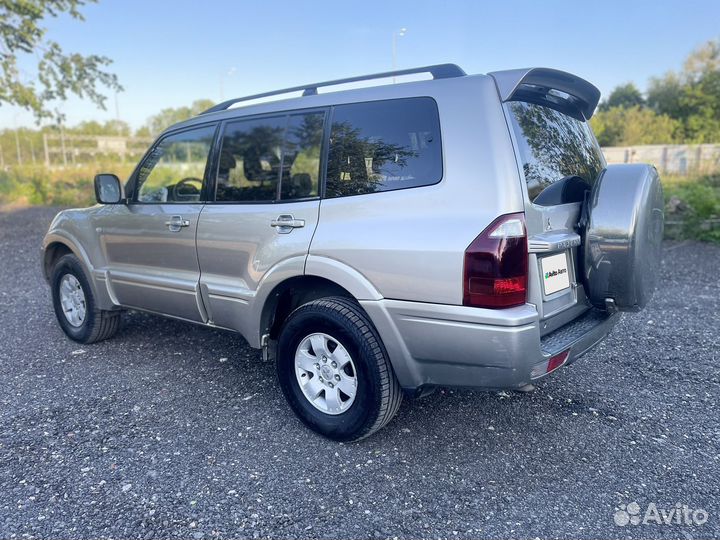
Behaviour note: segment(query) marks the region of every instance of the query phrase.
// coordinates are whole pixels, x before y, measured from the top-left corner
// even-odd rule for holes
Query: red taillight
[[[505,308],[524,304],[526,300],[528,272],[528,249],[524,213],[503,215],[491,223],[470,245],[465,251],[463,287],[463,304],[467,306],[491,308]]]

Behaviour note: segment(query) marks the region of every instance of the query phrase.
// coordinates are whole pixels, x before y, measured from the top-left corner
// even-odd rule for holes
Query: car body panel
[[[252,307],[259,288],[272,285],[265,280],[266,275],[277,265],[293,269],[290,275],[303,275],[304,263],[318,219],[319,199],[315,200],[290,202],[282,204],[206,204],[200,216],[197,237],[197,257],[201,270],[200,285],[210,322],[215,325],[239,331],[247,338],[257,342],[253,335],[258,331]],[[304,221],[304,225],[285,233],[270,225],[281,215],[292,215],[294,219]]]
[[[107,271],[107,284],[113,296],[121,305],[170,315],[203,323],[205,318],[198,304],[197,288],[200,274],[195,245],[198,218],[203,204],[152,204],[132,203],[127,205],[112,205],[111,212],[96,216],[93,220],[104,257],[104,267]],[[175,216],[187,221],[188,226],[172,231],[167,224]]]

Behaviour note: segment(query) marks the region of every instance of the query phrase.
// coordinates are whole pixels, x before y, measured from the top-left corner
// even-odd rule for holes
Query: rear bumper
[[[515,308],[496,310],[389,300],[361,302],[377,328],[388,352],[396,374],[402,387],[413,393],[425,387],[450,386],[496,388],[519,388],[547,375],[547,366],[550,358],[565,351],[570,352],[562,365],[573,362],[605,337],[619,319],[619,314],[612,315],[593,309],[541,338],[539,315],[534,306],[529,304]]]

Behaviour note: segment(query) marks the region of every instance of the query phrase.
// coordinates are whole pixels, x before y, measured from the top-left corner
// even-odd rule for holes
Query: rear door
[[[320,200],[318,189],[326,110],[313,110],[300,113],[232,120],[223,124],[219,150],[213,172],[214,193],[200,215],[197,236],[197,252],[201,272],[200,285],[209,320],[215,325],[237,330],[247,336],[249,308],[260,284],[269,270],[281,263],[288,265],[287,269],[299,275],[303,273],[305,260],[318,218]]]
[[[159,140],[141,163],[134,180],[134,191],[127,205],[112,205],[108,213],[98,217],[98,228],[108,267],[107,275],[111,289],[117,300],[122,305],[196,321],[205,319],[198,291],[200,271],[196,254],[195,239],[199,215],[203,206],[209,156],[218,124],[209,124],[168,134]]]
[[[579,111],[548,100],[530,101],[534,98],[530,92],[525,98],[508,102],[504,105],[523,178],[527,186],[525,208],[530,256],[528,300],[537,306],[543,320],[542,330],[545,334],[576,317],[588,307],[580,276],[578,251],[581,241],[577,228],[584,193],[592,186],[605,165],[601,150],[588,124]]]

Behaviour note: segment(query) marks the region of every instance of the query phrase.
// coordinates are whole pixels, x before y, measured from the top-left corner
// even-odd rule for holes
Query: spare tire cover
[[[599,308],[623,311],[638,311],[644,308],[654,291],[659,270],[664,221],[664,201],[659,177],[655,167],[643,164],[609,165],[603,170],[593,188],[589,200],[589,216],[583,239],[583,276],[586,293],[592,304]]]

